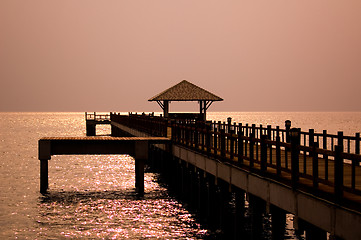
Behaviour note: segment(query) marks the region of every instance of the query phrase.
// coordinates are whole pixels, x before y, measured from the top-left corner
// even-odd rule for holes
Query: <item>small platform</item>
[[[98,114],[95,112],[91,113],[85,112],[85,118],[86,122],[93,122],[97,124],[110,124],[110,114]]]
[[[89,136],[95,136],[96,134],[96,125],[105,124],[111,124],[110,113],[108,114],[98,114],[95,112],[91,113],[85,112],[86,128],[86,135]]]
[[[129,154],[135,158],[135,162],[136,188],[138,193],[143,194],[144,192],[144,162],[148,157],[148,152],[149,144],[163,144],[170,143],[170,139],[163,137],[46,137],[40,139],[38,143],[40,166],[40,192],[45,193],[48,188],[48,160],[50,160],[52,155],[76,155],[115,154]]]

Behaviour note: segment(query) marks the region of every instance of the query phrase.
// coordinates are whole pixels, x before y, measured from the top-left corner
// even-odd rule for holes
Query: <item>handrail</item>
[[[322,133],[315,133],[311,128],[309,132],[303,132],[299,129],[289,127],[285,129],[257,126],[253,125],[229,124],[218,122],[197,122],[177,120],[168,120],[161,117],[133,114],[129,115],[123,115],[111,113],[111,120],[156,136],[165,136],[170,129],[173,142],[216,159],[236,165],[240,167],[278,180],[293,187],[307,189],[315,195],[321,195],[331,201],[335,201],[339,204],[349,201],[344,198],[345,194],[354,194],[361,200],[361,157],[359,153],[360,141],[359,133],[354,136],[343,136],[342,131],[335,135]],[[351,140],[354,147],[350,147]]]
[[[110,114],[96,114],[96,112],[91,113],[85,112],[85,119],[88,121],[110,121]]]

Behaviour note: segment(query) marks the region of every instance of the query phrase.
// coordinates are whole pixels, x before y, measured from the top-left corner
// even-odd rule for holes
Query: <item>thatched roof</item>
[[[171,101],[223,101],[223,99],[206,90],[195,85],[185,80],[184,80],[179,83],[155,96],[148,100],[149,101],[162,101],[166,100]]]

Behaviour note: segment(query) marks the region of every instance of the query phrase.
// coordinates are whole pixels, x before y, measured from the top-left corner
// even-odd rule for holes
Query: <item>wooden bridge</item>
[[[285,219],[285,211],[295,215],[294,225],[299,229],[303,220],[309,223],[307,232],[316,239],[327,239],[325,230],[335,239],[361,239],[361,175],[360,134],[356,132],[355,136],[345,136],[341,131],[336,135],[328,134],[326,130],[319,134],[312,129],[303,132],[298,128],[291,128],[291,121],[286,121],[283,130],[279,127],[236,124],[229,118],[227,122],[197,121],[189,119],[174,119],[142,114],[121,115],[117,113],[104,114],[86,113],[87,135],[96,135],[95,124],[111,124],[112,137],[56,138],[44,138],[39,140],[39,148],[41,192],[46,192],[48,187],[48,162],[52,155],[73,154],[130,154],[136,158],[136,189],[141,194],[144,190],[143,176],[144,170],[144,160],[148,157],[155,161],[162,161],[159,165],[171,179],[179,184],[184,194],[188,193],[191,198],[197,198],[199,208],[207,207],[208,214],[223,204],[213,204],[214,199],[220,199],[232,192],[243,192],[262,200],[274,209],[272,215],[276,218]],[[197,191],[202,184],[208,193],[205,197]],[[244,199],[236,201],[236,204],[244,205]],[[167,141],[172,145],[164,146]],[[271,231],[278,232],[276,228]]]
[[[344,136],[341,131],[336,135],[328,134],[326,130],[321,133],[315,133],[313,129],[306,132],[291,127],[291,121],[285,121],[285,129],[276,128],[259,126],[220,122],[185,122],[141,115],[123,116],[112,113],[111,118],[114,123],[119,123],[155,136],[165,136],[170,135],[173,142],[213,158],[262,174],[287,182],[291,185],[310,186],[313,192],[320,192],[317,190],[324,190],[329,193],[334,192],[332,199],[341,199],[344,193],[348,196],[354,195],[351,199],[361,198],[361,176],[360,133],[356,133],[355,136]]]
[[[206,112],[212,103],[223,99],[185,80],[153,97],[148,101],[156,101],[162,108],[164,117],[144,114],[136,114],[122,115],[118,113],[103,114],[85,113],[87,136],[96,136],[96,124],[110,124],[112,138],[45,138],[39,140],[39,148],[41,191],[45,193],[48,187],[47,168],[51,155],[62,154],[133,154],[136,160],[136,188],[141,194],[144,189],[144,182],[140,183],[144,165],[144,159],[148,157],[165,175],[190,202],[195,202],[199,212],[205,214],[205,218],[219,219],[219,223],[227,219],[239,218],[244,211],[245,201],[244,196],[247,194],[249,206],[258,205],[252,208],[259,221],[251,223],[262,227],[262,214],[260,209],[270,209],[272,217],[272,231],[273,239],[279,239],[285,235],[280,231],[286,220],[286,212],[294,214],[294,225],[298,230],[305,228],[307,239],[327,239],[327,231],[330,239],[361,239],[361,176],[360,133],[346,137],[341,131],[336,135],[330,134],[325,130],[320,134],[311,129],[302,132],[300,128],[291,128],[291,122],[287,120],[284,128],[268,126],[235,123],[229,118],[227,122],[219,122],[206,121]],[[200,109],[197,119],[190,115],[183,115],[182,120],[179,114],[169,113],[169,105],[170,101],[195,101],[199,103]],[[226,210],[225,206],[230,205],[231,193],[235,196],[233,211]],[[259,238],[255,229],[255,239]]]
[[[165,160],[170,162],[173,158],[177,158],[195,167],[196,172],[201,171],[205,174],[214,176],[216,182],[221,181],[227,182],[231,188],[235,187],[261,198],[267,202],[295,215],[330,233],[336,238],[339,236],[345,239],[361,239],[361,230],[350,226],[361,226],[361,175],[360,134],[356,132],[355,136],[344,136],[341,131],[336,135],[328,134],[326,130],[321,133],[315,133],[313,129],[305,132],[297,128],[291,128],[291,121],[285,121],[285,128],[267,126],[245,125],[232,123],[230,118],[227,122],[201,122],[166,119],[160,117],[132,114],[128,116],[112,113],[111,117],[112,129],[118,129],[136,136],[169,136],[172,140],[173,146],[170,153],[172,157]],[[319,239],[326,239],[323,234]]]

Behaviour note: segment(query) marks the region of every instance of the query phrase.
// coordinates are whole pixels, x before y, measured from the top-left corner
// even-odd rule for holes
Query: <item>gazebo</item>
[[[187,81],[185,79],[172,87],[171,87],[151,98],[147,101],[156,101],[163,110],[164,118],[170,118],[182,116],[182,113],[169,113],[169,103],[172,101],[198,101],[200,106],[200,112],[197,117],[201,120],[206,120],[206,112],[211,105],[215,101],[223,101],[223,99],[210,92]],[[183,114],[183,116],[190,116],[190,114]]]

